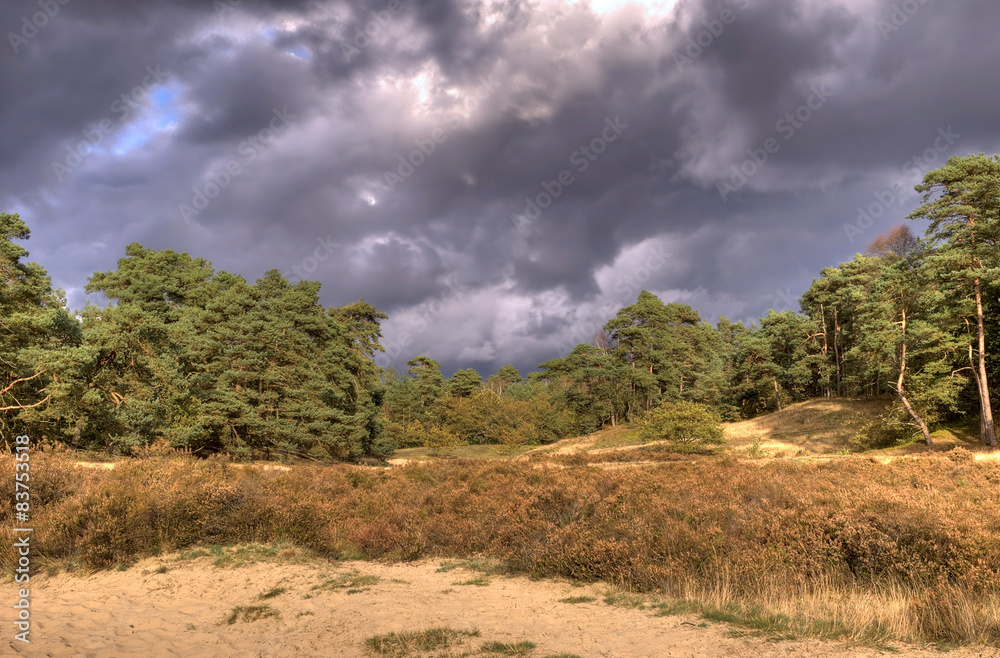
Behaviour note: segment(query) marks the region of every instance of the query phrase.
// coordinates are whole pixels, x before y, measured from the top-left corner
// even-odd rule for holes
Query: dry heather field
[[[880,411],[877,403],[816,401],[792,406],[781,414],[727,426],[728,446],[715,455],[677,455],[654,443],[641,445],[630,430],[619,428],[527,451],[466,448],[462,459],[405,450],[391,467],[293,465],[289,468],[165,456],[116,461],[111,469],[80,462],[79,455],[35,453],[32,460],[35,639],[26,655],[113,655],[604,656],[911,655],[1000,656],[1000,462],[961,432],[940,432],[935,450],[914,446],[869,454],[850,454],[853,419]],[[0,521],[10,547],[11,510],[4,506]],[[13,500],[13,477],[0,479],[2,495]],[[5,552],[1,567],[11,575],[15,556]]]

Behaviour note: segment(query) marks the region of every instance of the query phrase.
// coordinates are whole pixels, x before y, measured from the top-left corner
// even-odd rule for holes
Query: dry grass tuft
[[[479,637],[479,630],[465,631],[455,630],[448,628],[434,628],[418,632],[394,632],[387,634],[370,637],[365,642],[366,648],[374,655],[385,658],[404,658],[418,653],[444,651],[459,647],[465,644],[469,638]]]
[[[255,606],[240,606],[234,607],[230,615],[226,620],[226,623],[231,625],[239,621],[248,622],[252,622],[272,617],[280,620],[280,614],[268,605],[257,605]]]

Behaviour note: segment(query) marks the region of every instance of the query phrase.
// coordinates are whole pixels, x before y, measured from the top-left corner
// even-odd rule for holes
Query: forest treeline
[[[77,447],[122,452],[161,441],[202,454],[272,455],[293,454],[327,460],[387,455],[397,447],[543,443],[609,426],[641,421],[667,402],[706,404],[725,419],[747,418],[811,397],[895,396],[896,404],[878,429],[879,440],[896,441],[919,435],[929,442],[933,424],[963,418],[978,419],[984,444],[997,445],[989,386],[998,376],[1000,289],[1000,156],[955,157],[916,186],[924,201],[909,217],[928,222],[920,238],[903,225],[880,237],[850,262],[822,270],[801,299],[801,312],[773,312],[749,327],[721,318],[714,327],[689,306],[664,302],[647,291],[609,320],[597,337],[524,377],[510,365],[485,378],[469,368],[445,378],[438,363],[428,356],[415,356],[403,372],[377,367],[373,357],[381,348],[380,321],[388,317],[364,301],[330,309],[320,304],[319,282],[290,283],[273,269],[253,283],[186,254],[129,244],[115,271],[94,273],[86,292],[104,294],[109,304],[71,313],[43,267],[27,261],[28,226],[15,214],[0,214],[0,432],[5,441],[22,432]]]

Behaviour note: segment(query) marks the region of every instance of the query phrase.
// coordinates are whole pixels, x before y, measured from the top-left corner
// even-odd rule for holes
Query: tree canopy
[[[85,289],[108,300],[72,313],[40,265],[27,261],[28,226],[14,213],[0,216],[0,435],[28,431],[76,447],[124,452],[159,441],[200,454],[299,455],[321,460],[384,456],[401,446],[447,447],[462,443],[535,444],[615,425],[688,414],[731,420],[783,409],[787,404],[812,397],[894,396],[895,419],[929,442],[932,424],[966,417],[979,419],[983,442],[996,445],[991,384],[1000,372],[1000,156],[954,157],[917,185],[923,201],[910,217],[928,222],[922,238],[901,225],[874,239],[864,255],[820,271],[801,299],[799,311],[770,312],[749,326],[721,317],[713,327],[688,305],[664,300],[645,290],[611,317],[591,343],[583,343],[524,377],[511,363],[490,374],[466,367],[446,378],[438,361],[426,354],[412,357],[403,373],[375,365],[385,315],[363,299],[337,307],[322,306],[319,282],[288,282],[274,269],[252,282],[187,254],[129,244],[114,270],[92,274]]]

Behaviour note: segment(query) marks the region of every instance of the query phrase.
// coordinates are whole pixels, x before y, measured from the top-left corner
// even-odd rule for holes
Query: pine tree
[[[916,189],[923,194],[923,205],[911,214],[909,218],[930,220],[927,236],[931,245],[926,263],[939,279],[955,292],[953,304],[963,307],[970,326],[968,355],[980,401],[981,437],[989,446],[997,446],[997,438],[990,397],[987,364],[987,342],[983,295],[984,286],[998,279],[997,247],[1000,242],[1000,156],[978,155],[951,158],[944,167],[930,172]]]
[[[26,261],[29,252],[13,240],[29,240],[30,230],[17,214],[1,213],[0,218],[0,435],[7,441],[8,435],[26,429],[25,422],[38,422],[37,411],[51,402],[55,364],[59,350],[79,343],[81,339],[79,324],[65,309],[65,300],[61,291],[53,290],[47,272],[38,264]],[[25,414],[25,410],[36,411],[35,415]]]
[[[483,384],[481,375],[475,370],[470,368],[455,372],[448,382],[448,391],[451,396],[462,398],[469,397],[480,390]]]

